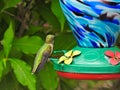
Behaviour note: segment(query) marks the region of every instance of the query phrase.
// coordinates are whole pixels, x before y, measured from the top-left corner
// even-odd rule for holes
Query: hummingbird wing
[[[42,57],[39,59],[41,59],[39,64],[38,67],[37,67],[35,72],[39,72],[44,66],[48,59],[51,54],[52,50],[52,46],[49,44],[47,44],[44,49],[42,53]]]

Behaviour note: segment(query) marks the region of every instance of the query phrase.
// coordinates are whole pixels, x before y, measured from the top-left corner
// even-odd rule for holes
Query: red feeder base
[[[75,79],[79,80],[77,79],[82,80],[107,80],[116,79],[120,79],[120,73],[112,74],[87,74],[83,73],[85,74],[81,73],[73,73],[65,72],[57,71],[57,74],[62,77],[71,79]]]

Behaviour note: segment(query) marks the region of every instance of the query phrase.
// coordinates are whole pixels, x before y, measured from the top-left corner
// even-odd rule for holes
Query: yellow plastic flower
[[[73,51],[74,50],[72,50],[68,51],[68,52],[63,55],[65,56],[61,56],[59,59],[58,63],[64,62],[64,63],[68,65],[72,63],[73,59],[73,57],[78,55],[81,54],[81,51],[77,50]]]

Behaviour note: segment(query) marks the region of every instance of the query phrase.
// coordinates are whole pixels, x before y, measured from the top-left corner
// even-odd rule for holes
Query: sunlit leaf
[[[10,59],[11,65],[12,67],[15,75],[18,81],[23,85],[28,87],[29,89],[30,90],[36,90],[36,81],[34,75],[32,75],[30,66],[28,64],[21,60],[17,59],[10,58],[12,59]]]
[[[52,0],[52,4],[51,7],[52,11],[58,19],[61,25],[61,29],[63,32],[65,22],[65,18],[61,9],[60,6],[59,0]]]
[[[13,43],[13,47],[17,48],[18,49],[27,54],[35,54],[38,50],[40,47],[41,46],[43,45],[43,41],[40,37],[36,36],[28,37],[30,36],[26,36],[24,37],[23,37],[19,39],[15,39]]]
[[[4,37],[2,41],[2,44],[4,48],[4,53],[7,58],[8,56],[12,46],[12,42],[14,37],[14,33],[13,26],[12,22],[10,22],[9,26],[5,33],[4,32]]]
[[[47,63],[43,69],[43,70],[40,71],[38,78],[40,81],[45,90],[56,90],[56,89],[58,86],[58,78],[56,73],[54,69],[53,68],[53,67],[51,63]]]

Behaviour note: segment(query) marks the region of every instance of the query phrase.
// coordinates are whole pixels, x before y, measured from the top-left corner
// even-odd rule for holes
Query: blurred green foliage
[[[53,67],[52,63],[48,62],[45,66],[43,70],[39,73],[35,75],[31,75],[31,69],[33,65],[35,55],[40,47],[43,45],[46,35],[51,33],[56,35],[54,50],[64,50],[64,49],[68,50],[72,48],[76,45],[76,41],[73,36],[67,24],[64,16],[62,12],[59,4],[59,0],[1,0],[0,3],[0,90],[89,90],[87,89],[92,90],[104,90],[120,90],[120,89],[115,89],[120,87],[118,87],[119,80],[113,81],[84,81],[70,80],[58,77]],[[101,85],[104,88],[104,84],[107,89],[98,89]],[[113,84],[117,86],[112,87]],[[106,84],[107,84],[111,84],[107,86]],[[114,89],[109,89],[109,88],[113,88]]]

